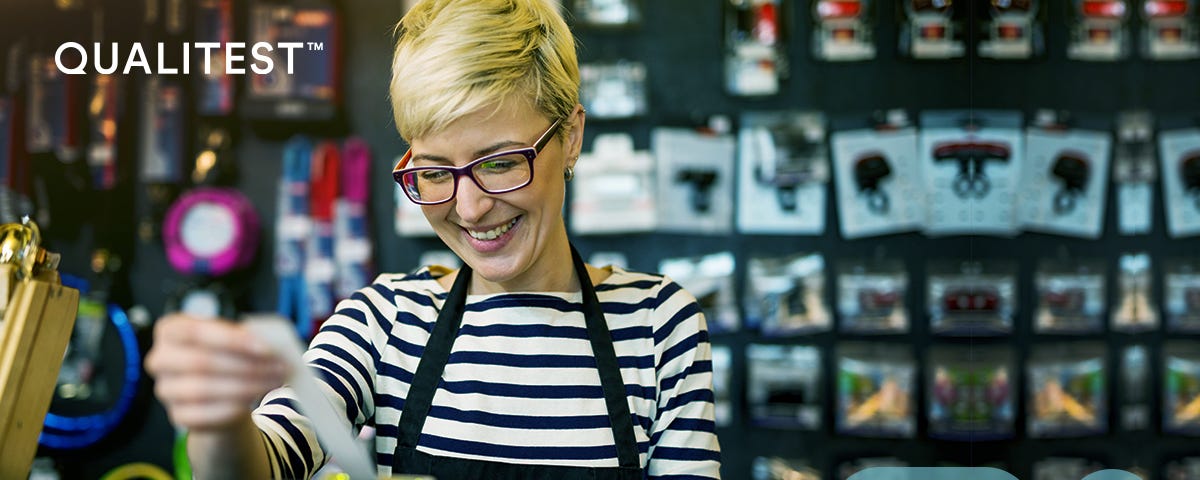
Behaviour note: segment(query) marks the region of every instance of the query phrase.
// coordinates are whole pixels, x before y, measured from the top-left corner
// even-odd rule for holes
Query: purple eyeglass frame
[[[490,194],[500,194],[514,191],[525,187],[532,183],[535,172],[533,161],[557,131],[562,123],[562,118],[552,123],[548,128],[535,142],[532,146],[518,149],[502,151],[483,156],[460,167],[444,166],[413,167],[405,168],[411,160],[412,154],[411,147],[395,166],[392,173],[394,181],[399,185],[411,202],[422,205],[435,205],[445,203],[454,199],[457,193],[459,179],[464,176],[469,178],[483,191]],[[530,166],[530,175],[526,182],[518,186],[500,190],[490,190],[483,186],[470,170],[479,164],[500,157],[515,154],[523,155]],[[433,202],[419,200],[415,198],[403,181],[404,176],[413,172],[430,170],[445,171],[451,173],[454,179],[454,184],[451,196],[444,200]]]

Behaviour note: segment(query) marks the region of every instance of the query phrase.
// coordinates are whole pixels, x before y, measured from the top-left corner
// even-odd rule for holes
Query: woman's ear
[[[577,105],[573,113],[576,117],[568,137],[567,160],[567,166],[573,168],[581,153],[582,149],[583,135],[586,117],[586,112],[582,105]]]

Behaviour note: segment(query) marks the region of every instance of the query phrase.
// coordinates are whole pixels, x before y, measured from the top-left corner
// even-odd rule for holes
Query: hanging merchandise
[[[821,351],[816,346],[749,344],[746,351],[747,369],[746,395],[751,418],[751,424],[758,427],[765,427],[810,430],[820,430],[823,419],[822,398],[823,372]]]
[[[135,402],[141,382],[141,351],[134,330],[124,310],[114,303],[109,303],[106,288],[92,288],[91,282],[82,278],[64,274],[62,278],[64,286],[79,289],[81,294],[76,324],[59,373],[54,396],[38,444],[48,448],[62,450],[76,450],[93,446],[110,435],[123,421]],[[103,277],[114,273],[107,264],[111,257],[101,256],[97,273]],[[107,279],[99,278],[101,284],[108,283]]]
[[[139,236],[144,242],[156,239],[160,230],[160,225],[167,208],[177,195],[184,180],[184,169],[183,165],[186,129],[185,97],[181,84],[167,76],[153,76],[148,78],[142,96],[142,119],[140,137],[141,162],[138,180],[145,186],[146,196],[150,204],[139,223]]]
[[[580,65],[580,101],[586,109],[589,118],[601,120],[610,119],[625,119],[645,115],[647,107],[646,67],[642,62],[621,60],[613,63],[587,63]]]
[[[1066,344],[1042,345],[1034,347],[1027,367],[1026,432],[1030,438],[1050,438],[1073,437],[1106,433],[1108,429],[1107,377],[1103,345],[1088,343]]]
[[[848,480],[857,473],[868,468],[907,467],[908,463],[900,460],[894,457],[863,457],[841,462],[838,466],[837,471],[837,480]]]
[[[180,273],[213,276],[221,276],[246,267],[252,262],[257,249],[259,230],[258,216],[255,208],[248,198],[239,191],[229,188],[201,187],[189,191],[180,196],[169,208],[164,221],[163,240],[170,265]]]
[[[28,101],[26,131],[26,144],[29,154],[53,153],[60,162],[71,163],[78,159],[80,153],[78,120],[75,113],[78,102],[75,83],[78,77],[64,74],[57,69],[54,56],[42,54],[30,55]],[[63,52],[62,62],[66,64],[73,61],[69,56],[78,55],[77,51],[69,49]]]
[[[234,78],[222,67],[227,66],[226,49],[217,48],[209,50],[193,59],[193,66],[196,72],[201,74],[195,76],[198,80],[195,102],[196,113],[203,116],[224,116],[232,114],[234,110]],[[195,44],[201,43],[226,45],[235,40],[234,23],[233,0],[198,0],[195,10]],[[211,68],[219,65],[223,68]]]
[[[983,22],[984,39],[978,44],[978,56],[999,59],[1026,59],[1041,56],[1044,50],[1044,33],[1040,22],[1041,12],[1041,3],[1037,0],[989,0],[988,18]]]
[[[926,270],[928,275],[927,298],[931,330],[934,334],[971,336],[994,335],[1005,335],[1012,331],[1013,319],[1017,311],[1017,268],[1014,263],[1005,261],[962,261],[936,260],[930,262]]]
[[[303,336],[309,331],[307,323],[312,319],[304,282],[306,241],[312,230],[312,222],[309,215],[310,171],[312,164],[312,142],[304,136],[295,136],[286,142],[283,149],[282,166],[283,175],[279,181],[275,230],[275,248],[274,269],[278,282],[278,295],[277,310],[279,314],[297,323],[298,333]]]
[[[92,77],[93,83],[87,110],[90,129],[88,147],[86,151],[87,162],[91,173],[91,186],[95,191],[112,191],[118,184],[118,171],[117,160],[119,155],[117,143],[118,128],[121,124],[122,94],[120,76],[99,74]]]
[[[1170,259],[1165,264],[1164,287],[1165,291],[1164,300],[1164,312],[1168,330],[1172,332],[1191,333],[1200,333],[1200,257]]]
[[[1197,32],[1196,0],[1144,0],[1142,4],[1141,17],[1144,22],[1142,26],[1141,53],[1143,57],[1155,60],[1182,60],[1200,57],[1200,36]]]
[[[786,257],[754,257],[750,259],[746,274],[745,313],[746,328],[756,328],[766,336],[786,336],[826,331],[832,328],[832,316],[825,300],[825,262],[820,254],[798,254]]]
[[[738,229],[746,233],[819,235],[825,231],[826,188],[829,178],[829,155],[826,139],[826,121],[823,113],[812,111],[794,111],[790,112],[755,112],[743,114],[737,145],[739,171],[738,194]]]
[[[965,53],[961,21],[956,14],[964,8],[955,8],[955,0],[902,0],[904,11],[904,23],[901,27],[898,45],[901,53],[915,59],[946,59],[962,57]]]
[[[685,129],[667,128],[655,128],[650,136],[657,169],[657,221],[659,230],[666,232],[720,235],[731,233],[733,212],[732,203],[736,144],[732,136],[724,134],[707,134]]]
[[[1164,189],[1164,203],[1166,207],[1167,231],[1174,238],[1200,235],[1200,127],[1161,132],[1159,136],[1159,148]]]
[[[1145,345],[1129,345],[1124,348],[1121,355],[1119,392],[1120,398],[1120,424],[1123,431],[1146,430],[1150,425],[1150,406],[1153,387],[1151,386],[1150,359]]]
[[[1200,435],[1200,347],[1194,341],[1167,341],[1164,347],[1164,375],[1162,401],[1163,417],[1162,426],[1164,433],[1192,435]]]
[[[908,286],[908,274],[902,262],[893,260],[844,260],[838,262],[837,275],[837,309],[840,320],[840,332],[855,334],[885,334],[908,333],[910,326],[908,310],[905,305]]]
[[[730,94],[740,96],[763,96],[777,94],[780,89],[780,84],[788,75],[787,53],[785,47],[788,41],[785,23],[791,0],[723,0],[725,13],[725,87]]]
[[[255,56],[269,58],[271,67],[265,72],[247,72],[247,95],[243,110],[248,118],[264,120],[301,120],[324,121],[334,119],[337,115],[341,100],[340,34],[341,26],[337,10],[331,0],[307,0],[298,4],[276,0],[255,0],[250,9],[250,41],[279,46],[265,52],[255,51]]]
[[[1081,479],[1086,478],[1092,474],[1106,469],[1103,464],[1091,459],[1068,457],[1050,457],[1039,460],[1032,465],[1033,479]]]
[[[17,127],[18,120],[14,118],[16,111],[15,97],[10,95],[0,95],[0,186],[7,187],[13,187],[12,171],[14,162],[21,153],[14,149],[16,145],[14,131]]]
[[[913,438],[916,432],[915,365],[911,352],[898,345],[855,343],[844,343],[839,346],[837,362],[836,430],[839,434],[872,437]]]
[[[335,278],[335,297],[339,299],[349,298],[355,291],[370,284],[373,275],[372,252],[368,214],[370,197],[369,191],[371,158],[369,145],[362,138],[352,138],[345,141],[343,147],[341,177],[341,194],[335,203],[334,228],[334,256],[337,266]]]
[[[305,242],[304,274],[305,292],[307,298],[309,319],[300,318],[297,325],[302,338],[308,339],[315,335],[322,322],[334,312],[335,302],[334,283],[336,272],[334,237],[334,204],[338,196],[341,159],[337,145],[330,140],[318,144],[313,151],[310,170],[309,209],[311,221],[311,231]]]
[[[1022,116],[1020,112],[974,110],[970,111],[922,111],[920,149],[922,157],[926,191],[930,192],[925,233],[931,235],[968,234],[1009,236],[1019,232],[1015,211],[1020,170],[1024,151],[1021,132]]]
[[[1107,132],[1092,131],[1066,127],[1062,117],[1047,111],[1039,111],[1037,125],[1025,130],[1025,162],[1020,171],[1021,194],[1016,197],[1016,214],[1022,229],[1093,239],[1099,238],[1102,234],[1107,200],[1110,138]]]
[[[1071,37],[1067,50],[1068,58],[1087,61],[1114,61],[1123,59],[1128,54],[1129,46],[1128,32],[1125,23],[1128,16],[1129,0],[1070,0],[1072,5],[1069,18]]]
[[[1194,456],[1176,459],[1166,463],[1163,469],[1164,473],[1164,478],[1172,480],[1179,479],[1185,479],[1200,478],[1200,457]]]
[[[642,20],[640,0],[574,0],[575,17],[585,25],[592,27],[630,27],[639,25]]]
[[[663,275],[678,283],[683,289],[695,296],[706,318],[709,331],[715,334],[735,331],[740,325],[734,287],[735,260],[732,252],[721,252],[700,257],[686,258],[666,258],[660,262],[658,270]]]
[[[1113,175],[1117,191],[1117,231],[1123,235],[1133,235],[1146,234],[1152,230],[1154,193],[1157,174],[1153,116],[1148,111],[1126,111],[1118,114],[1117,119],[1116,143],[1113,156]]]
[[[1118,259],[1118,272],[1117,283],[1119,298],[1112,312],[1111,324],[1112,330],[1132,332],[1158,329],[1159,316],[1152,292],[1151,261],[1149,254],[1144,252],[1122,254]]]
[[[1034,279],[1037,302],[1034,315],[1033,330],[1037,333],[1085,334],[1102,332],[1104,324],[1103,314],[1106,309],[1106,276],[1103,260],[1076,260],[1040,260]]]
[[[1016,390],[1016,364],[1011,351],[1002,347],[958,346],[939,345],[932,348],[926,374],[929,435],[933,438],[969,441],[982,441],[1012,438],[1015,430]]]
[[[877,52],[874,44],[872,23],[874,19],[873,10],[874,3],[870,0],[815,0],[813,4],[813,16],[814,22],[812,42],[814,56],[820,60],[831,61],[856,61],[874,59]]]
[[[831,139],[839,219],[842,236],[849,239],[918,230],[923,227],[927,208],[924,180],[921,176],[921,161],[918,155],[918,132],[909,123],[908,117],[904,110],[891,110],[879,114],[872,128],[839,131],[832,134]]]
[[[794,459],[787,459],[776,457],[756,457],[753,462],[751,480],[819,480],[823,478],[821,472],[810,466],[809,461]]]
[[[733,423],[732,370],[732,357],[731,348],[727,345],[712,345],[712,357],[714,408],[714,416],[716,427],[727,427]]]
[[[654,230],[657,218],[655,168],[655,158],[649,151],[635,151],[632,136],[624,133],[609,133],[596,136],[590,153],[582,154],[575,166],[574,180],[567,184],[572,189],[570,225],[574,234],[612,234],[646,232]]]

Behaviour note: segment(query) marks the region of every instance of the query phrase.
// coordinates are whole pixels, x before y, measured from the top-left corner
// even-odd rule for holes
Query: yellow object
[[[135,479],[158,480],[173,480],[173,477],[167,472],[158,466],[148,463],[139,462],[123,465],[115,468],[104,475],[100,480],[130,480]]]

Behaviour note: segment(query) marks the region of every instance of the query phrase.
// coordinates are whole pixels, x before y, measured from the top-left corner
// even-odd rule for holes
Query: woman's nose
[[[455,208],[458,215],[464,222],[473,223],[480,221],[487,212],[492,208],[494,200],[488,193],[483,191],[471,178],[465,176],[459,179],[455,196],[456,202]]]

